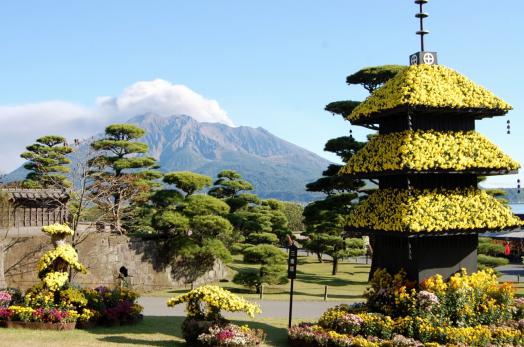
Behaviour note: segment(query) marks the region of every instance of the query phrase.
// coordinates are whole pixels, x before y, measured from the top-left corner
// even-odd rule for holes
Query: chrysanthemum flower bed
[[[473,116],[476,110],[489,115],[503,114],[510,110],[511,106],[486,89],[476,84],[456,71],[441,65],[423,65],[412,65],[398,73],[395,77],[391,79],[354,109],[347,119],[353,122],[358,122],[401,107],[420,107],[425,109],[454,110],[462,110]]]
[[[491,230],[500,230],[522,225],[522,221],[512,214],[509,208],[496,199],[480,189],[474,188],[408,190],[400,189],[385,188],[373,192],[367,199],[357,206],[349,215],[348,226],[352,228],[362,228],[379,231],[404,232],[436,232],[457,230],[461,231],[486,229]]]
[[[521,166],[502,152],[499,148],[485,137],[474,131],[460,131],[408,130],[400,132],[378,135],[372,138],[363,149],[357,152],[340,171],[340,174],[381,173],[391,171],[441,171],[490,170],[516,170]]]
[[[51,235],[55,248],[43,254],[37,265],[38,276],[41,282],[27,290],[23,297],[18,289],[11,289],[0,290],[0,323],[5,326],[20,327],[38,329],[73,329],[76,322],[81,327],[88,327],[98,324],[109,324],[134,323],[142,318],[141,312],[143,308],[136,303],[138,294],[129,290],[121,288],[110,289],[106,287],[99,287],[93,290],[73,287],[69,281],[69,273],[68,268],[84,273],[88,271],[79,261],[77,252],[70,244],[65,243],[65,237],[73,232],[67,225],[56,224],[43,227],[42,231]]]
[[[261,312],[259,306],[248,301],[218,286],[208,285],[200,287],[181,295],[168,300],[167,305],[171,307],[185,302],[187,315],[182,325],[183,336],[187,343],[192,346],[219,346],[228,347],[257,346],[261,344],[265,337],[265,333],[259,329],[251,329],[246,326],[240,327],[230,323],[221,315],[221,311],[236,312],[244,312],[251,317]]]
[[[127,289],[100,287],[93,289],[62,288],[58,291],[49,290],[44,285],[40,284],[30,288],[23,297],[17,289],[8,289],[0,290],[0,297],[4,299],[0,300],[0,323],[10,326],[14,323],[25,323],[25,327],[33,327],[29,323],[54,323],[59,326],[51,329],[60,329],[60,323],[77,323],[77,327],[90,327],[98,325],[117,325],[136,322],[142,319],[141,312],[144,308],[137,304],[138,294]],[[47,328],[44,326],[33,326],[37,328]],[[73,324],[70,328],[75,328]]]
[[[487,270],[468,275],[463,271],[452,276],[448,282],[444,282],[438,274],[417,285],[406,281],[404,272],[392,276],[383,270],[377,270],[366,295],[368,301],[364,304],[342,305],[330,309],[323,314],[317,323],[294,326],[289,331],[289,339],[292,346],[308,347],[327,346],[331,347],[346,346],[380,347],[393,346],[518,346],[524,344],[524,300],[515,298],[513,287],[509,283],[499,284],[493,272]]]

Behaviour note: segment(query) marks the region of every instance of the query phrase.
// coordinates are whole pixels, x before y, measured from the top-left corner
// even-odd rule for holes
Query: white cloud
[[[19,156],[24,151],[26,146],[32,143],[39,137],[50,134],[57,134],[71,139],[88,137],[101,128],[100,120],[95,117],[93,111],[85,107],[62,101],[50,101],[46,102],[35,103],[13,106],[0,106],[0,145],[2,149],[0,156],[0,171],[8,172],[19,166],[23,161]]]
[[[218,122],[233,126],[233,122],[219,105],[217,101],[208,99],[183,85],[177,85],[161,79],[149,81],[140,81],[124,89],[121,95],[117,97],[97,97],[95,105],[88,107],[64,101],[50,101],[9,106],[0,105],[0,145],[2,149],[0,153],[0,171],[9,172],[19,166],[23,161],[19,156],[24,150],[26,146],[34,142],[38,137],[49,134],[61,135],[70,140],[77,138],[86,138],[102,131],[106,125],[116,122],[122,122],[135,116],[151,112],[164,116],[186,114],[201,122]]]
[[[221,108],[216,100],[207,99],[184,85],[177,85],[161,79],[157,79],[150,81],[140,81],[126,88],[120,96],[116,97],[99,97],[97,100],[98,107],[105,113],[112,114],[116,116],[129,118],[131,116],[152,112],[163,116],[178,115],[183,114],[188,115],[201,122],[215,122],[222,123],[233,126],[234,124],[225,111]]]

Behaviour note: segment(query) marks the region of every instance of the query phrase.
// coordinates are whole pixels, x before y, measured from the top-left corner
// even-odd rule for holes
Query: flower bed
[[[142,307],[136,303],[139,294],[126,289],[101,287],[94,289],[86,289],[64,288],[58,292],[49,291],[39,285],[27,290],[22,303],[16,304],[10,303],[5,307],[0,307],[0,322],[4,322],[3,326],[12,327],[32,327],[42,329],[67,330],[77,322],[79,328],[89,328],[99,325],[120,325],[137,323],[142,320]],[[50,323],[41,325],[35,324],[17,324],[20,323]],[[5,296],[0,290],[0,296]],[[62,329],[61,324],[65,324]]]
[[[460,230],[460,231],[485,229],[490,230],[499,230],[522,225],[522,221],[512,214],[511,210],[496,199],[480,189],[469,188],[421,190],[415,189],[399,189],[385,188],[373,192],[369,197],[350,212],[348,226],[352,228],[362,228],[380,231],[405,232],[434,232]]]
[[[198,340],[202,345],[211,346],[235,347],[246,346],[252,347],[255,346],[259,346],[265,337],[265,333],[259,329],[251,329],[246,326],[241,327],[233,324],[228,324],[224,326],[215,325],[210,326],[207,333],[203,333],[198,336]]]
[[[428,171],[437,170],[460,171],[477,169],[482,170],[516,170],[521,166],[502,152],[499,148],[485,137],[474,131],[461,131],[407,130],[395,133],[376,135],[359,151],[355,154],[338,173],[342,174],[377,173],[392,171]]]
[[[370,287],[366,293],[367,303],[356,305],[341,305],[327,310],[316,324],[300,324],[289,329],[288,337],[293,346],[309,347],[326,346],[332,347],[343,346],[359,346],[378,347],[401,346],[516,346],[524,344],[524,300],[514,298],[514,290],[509,283],[498,284],[496,277],[491,271],[480,271],[468,276],[464,271],[456,274],[446,283],[437,275],[417,285],[406,281],[405,274],[400,273],[393,276],[382,270],[377,270]]]
[[[72,234],[72,230],[66,225],[57,224],[43,227],[41,230],[62,242],[54,242],[55,248],[43,254],[37,265],[38,276],[42,281],[26,291],[22,301],[20,290],[12,289],[0,290],[0,323],[8,327],[17,327],[41,329],[66,330],[73,329],[76,323],[83,328],[101,324],[106,325],[116,325],[136,323],[142,319],[141,311],[144,309],[136,303],[139,294],[127,289],[100,287],[93,289],[78,289],[71,286],[69,282],[69,269],[84,272],[88,270],[79,262],[76,250],[64,241],[65,236]]]

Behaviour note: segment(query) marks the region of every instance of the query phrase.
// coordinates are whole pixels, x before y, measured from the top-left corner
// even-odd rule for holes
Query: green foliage
[[[29,171],[22,185],[26,188],[57,188],[61,189],[70,187],[71,185],[64,174],[69,173],[69,168],[67,165],[71,162],[66,156],[74,150],[68,146],[64,137],[53,135],[49,135],[37,139],[35,144],[26,147],[27,151],[21,154],[21,157],[27,160],[23,167]]]
[[[492,239],[488,238],[479,237],[478,247],[477,250],[478,254],[482,254],[490,256],[503,256],[504,254],[505,246],[499,243],[495,243]]]
[[[285,253],[278,248],[272,245],[261,244],[245,248],[243,254],[244,262],[249,263],[255,264],[270,265],[282,265],[286,263],[287,257]]]
[[[125,169],[151,168],[156,166],[156,160],[151,157],[138,157],[134,155],[146,153],[149,147],[144,143],[133,141],[145,135],[145,131],[137,126],[129,124],[113,124],[105,128],[105,138],[95,141],[91,144],[92,148],[98,151],[104,151],[97,157],[96,161],[99,165],[112,170],[116,176],[121,175]]]
[[[306,185],[308,191],[325,193],[327,197],[323,200],[314,202],[305,207],[303,213],[306,230],[302,233],[309,238],[304,243],[304,248],[317,254],[318,259],[322,262],[322,254],[329,254],[333,260],[333,267],[332,274],[336,275],[339,258],[355,256],[365,253],[360,239],[344,239],[346,219],[351,209],[360,199],[365,198],[362,194],[362,189],[365,185],[365,181],[338,174],[343,165],[331,164],[323,173],[323,177]],[[406,67],[395,65],[386,65],[362,69],[347,77],[347,84],[359,84],[371,93],[389,79]],[[365,143],[358,141],[351,135],[330,139],[325,146],[325,150],[333,153],[340,157],[343,162],[349,161],[358,151],[364,147]],[[348,115],[361,102],[348,100],[333,102],[324,107],[326,111],[344,116]]]
[[[292,231],[303,231],[305,227],[303,223],[303,217],[302,215],[305,207],[300,204],[292,202],[284,202],[283,212],[287,218],[288,224],[288,228]]]
[[[247,239],[252,245],[267,244],[274,245],[278,243],[278,238],[274,233],[262,232],[256,232],[248,235]]]
[[[263,265],[260,269],[260,274],[261,282],[266,284],[273,285],[279,285],[286,284],[288,281],[287,274],[287,270],[285,266],[281,265]]]
[[[197,191],[199,191],[211,185],[212,181],[211,177],[192,172],[184,171],[179,172],[172,172],[164,175],[163,181],[168,184],[174,185],[179,189],[186,193],[186,195],[191,195]]]
[[[253,188],[252,184],[243,179],[240,174],[232,170],[224,170],[217,175],[218,179],[214,182],[214,186],[209,190],[208,194],[215,197],[220,198],[229,198],[237,196],[241,191],[252,190]]]
[[[203,215],[215,215],[224,216],[228,214],[230,210],[229,205],[223,201],[212,196],[204,195],[192,195],[187,197],[184,201],[184,205],[183,209],[184,213],[190,216]]]
[[[257,288],[257,291],[261,284],[262,284],[260,275],[260,271],[257,269],[249,269],[244,271],[236,273],[232,281],[237,284],[245,286],[249,288]]]
[[[344,118],[352,112],[354,108],[360,104],[360,102],[358,101],[346,100],[348,101],[338,101],[330,103],[329,104],[325,106],[325,110],[332,113],[332,114],[336,114],[340,115]]]
[[[185,198],[176,190],[164,189],[162,190],[154,191],[150,197],[151,202],[156,206],[160,208],[178,204],[182,202]]]
[[[156,170],[157,164],[154,158],[142,155],[148,151],[147,144],[135,141],[146,134],[144,130],[134,125],[128,124],[113,124],[105,128],[105,137],[90,144],[98,154],[89,161],[94,168],[93,173],[93,181],[89,188],[94,201],[102,210],[110,212],[110,217],[117,231],[123,232],[122,223],[124,211],[133,211],[133,207],[123,210],[129,203],[136,202],[139,206],[148,199],[151,189],[159,184],[153,182],[162,175]]]
[[[201,240],[212,239],[216,238],[225,241],[229,241],[233,230],[233,227],[230,222],[226,219],[222,217],[213,215],[200,215],[192,218],[190,224],[192,232],[192,236],[196,238]]]
[[[252,204],[257,205],[261,203],[261,201],[259,197],[254,194],[238,194],[240,195],[236,196],[225,199],[225,202],[230,206],[231,210],[231,212],[234,212],[238,210],[248,206],[250,204]]]
[[[357,141],[351,136],[344,136],[328,140],[325,145],[324,150],[335,154],[341,158],[345,162],[346,162],[361,149],[364,147],[365,143]]]
[[[496,257],[483,254],[478,254],[477,258],[479,265],[482,265],[486,267],[495,267],[509,264],[509,260],[505,258],[500,257]]]
[[[253,246],[253,244],[245,243],[234,243],[230,248],[232,254],[241,254],[247,248]]]
[[[179,212],[172,210],[163,210],[155,214],[152,219],[152,226],[157,230],[162,233],[166,235],[178,235],[185,234],[189,228],[190,222],[189,218],[183,214]]]
[[[233,282],[250,288],[255,288],[260,293],[260,288],[263,284],[274,285],[279,285],[286,284],[288,281],[286,269],[283,265],[264,265],[257,269],[251,269],[240,272],[236,274],[233,278]]]
[[[396,76],[398,73],[406,68],[406,66],[400,65],[381,65],[383,66],[367,67],[362,69],[353,74],[349,75],[346,79],[347,84],[352,85],[357,84],[362,85],[370,94],[379,87],[390,79]]]

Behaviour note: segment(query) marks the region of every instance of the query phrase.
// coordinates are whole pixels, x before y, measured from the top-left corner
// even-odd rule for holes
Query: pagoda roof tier
[[[433,173],[468,173],[486,175],[496,175],[513,173],[521,166],[505,154],[494,144],[476,131],[461,131],[407,130],[404,131],[374,136],[365,146],[355,154],[338,173],[342,175],[351,175],[357,177],[378,177],[386,175]]]
[[[390,188],[380,189],[371,194],[367,199],[353,209],[348,218],[348,229],[353,230],[361,230],[365,232],[422,233],[440,233],[492,231],[510,229],[524,224],[517,216],[513,215],[510,209],[498,200],[481,189],[471,188],[441,189],[396,189]]]
[[[443,113],[461,115],[473,116],[477,118],[490,117],[507,113],[513,107],[483,87],[476,84],[456,71],[441,65],[422,65],[412,65],[400,72],[378,89],[348,115],[345,117],[353,124],[359,124],[376,123],[382,117],[394,114],[405,113],[411,110],[418,115],[425,114],[436,116]]]

